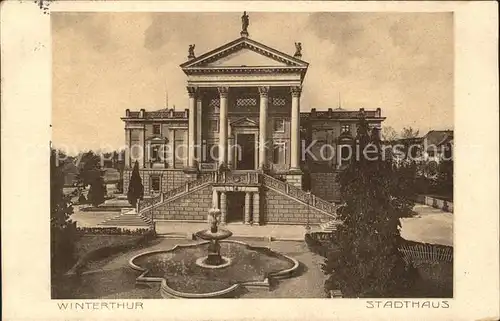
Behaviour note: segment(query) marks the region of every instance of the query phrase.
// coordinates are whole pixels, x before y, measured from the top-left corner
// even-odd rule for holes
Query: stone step
[[[139,215],[135,213],[133,209],[129,211],[100,223],[99,226],[114,226],[112,227],[128,226],[126,227],[132,226],[147,227],[151,226],[153,222],[150,218]]]
[[[321,224],[320,227],[323,232],[331,232],[329,233],[336,231],[337,229],[338,222],[333,220]]]

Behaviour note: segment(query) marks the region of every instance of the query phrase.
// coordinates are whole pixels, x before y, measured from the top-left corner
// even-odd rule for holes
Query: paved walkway
[[[453,246],[453,214],[437,209],[425,205],[417,204],[414,209],[418,214],[416,217],[408,218],[402,220],[402,225],[401,236],[408,240],[426,243]]]
[[[453,214],[437,209],[425,205],[417,204],[414,209],[418,214],[416,217],[403,219],[401,235],[404,238],[412,241],[453,246]],[[240,223],[230,223],[224,227],[233,232],[234,237],[249,238],[268,240],[270,236],[272,240],[295,241],[303,241],[306,230],[304,225],[271,225],[253,226]],[[169,221],[167,222],[156,222],[156,227],[157,233],[164,237],[179,238],[189,238],[197,231],[202,230],[207,228],[207,223],[175,222]],[[107,219],[120,215],[116,212],[82,212],[75,209],[75,214],[72,215],[72,219],[77,221],[78,226],[95,227],[100,223]],[[318,227],[312,227],[312,231],[318,230]]]
[[[272,240],[304,241],[305,227],[302,225],[265,225],[259,226],[251,225],[247,225],[240,223],[230,223],[222,227],[231,231],[234,237],[249,238],[259,238],[267,241],[271,237]],[[176,236],[189,238],[193,234],[198,231],[207,229],[207,223],[172,222],[156,222],[156,230],[158,234],[168,237],[169,236]]]

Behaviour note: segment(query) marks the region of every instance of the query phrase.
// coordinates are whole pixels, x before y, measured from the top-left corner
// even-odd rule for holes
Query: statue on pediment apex
[[[242,23],[242,27],[241,36],[248,36],[248,29],[247,31],[249,24],[249,17],[246,12],[245,10],[241,18]]]

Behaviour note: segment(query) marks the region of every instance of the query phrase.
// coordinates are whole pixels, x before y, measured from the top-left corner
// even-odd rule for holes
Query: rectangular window
[[[153,124],[153,134],[156,135],[160,135],[161,133],[161,125],[159,124]]]
[[[174,155],[174,168],[182,168],[185,166],[187,153],[187,146],[185,138],[186,130],[184,129],[177,129],[175,130],[174,131],[174,147],[173,151]]]
[[[274,131],[277,132],[284,132],[285,130],[285,124],[284,119],[280,118],[274,120]]]
[[[349,163],[350,163],[352,157],[353,157],[352,153],[353,153],[351,146],[347,145],[341,145],[343,146],[339,146],[340,151],[339,153],[340,157],[338,165],[341,166],[345,165]]]
[[[210,120],[209,125],[210,132],[219,132],[219,121],[217,120]]]
[[[152,176],[151,179],[151,190],[155,192],[159,192],[160,190],[160,177],[158,176]]]
[[[341,133],[349,132],[351,131],[351,127],[350,124],[343,124],[341,127]]]
[[[318,130],[313,129],[312,138],[311,155],[312,160],[319,162],[328,160],[329,154],[328,142],[329,136],[329,131],[324,129],[316,129]]]
[[[140,135],[141,135],[138,130],[134,129],[130,130],[130,156],[133,161],[134,162],[140,158],[141,154],[141,148],[143,148],[141,144],[140,143]]]
[[[158,145],[153,145],[151,148],[151,161],[153,161],[155,162],[160,160],[160,153],[159,155],[160,146]]]
[[[285,164],[285,143],[276,143],[274,144],[273,153],[273,163],[276,164]]]
[[[208,162],[217,162],[218,160],[218,144],[207,144],[206,148],[205,161]]]

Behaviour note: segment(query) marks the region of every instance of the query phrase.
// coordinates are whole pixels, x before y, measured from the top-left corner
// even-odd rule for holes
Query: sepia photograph
[[[498,183],[498,13],[494,2],[292,1],[64,1],[1,2],[2,276],[2,295],[5,320],[247,320],[497,320],[500,315]]]
[[[53,299],[168,298],[346,298],[368,297],[453,298],[453,13],[251,13],[235,13],[111,13],[59,12],[51,14],[53,69],[53,139],[51,143],[51,283]]]

